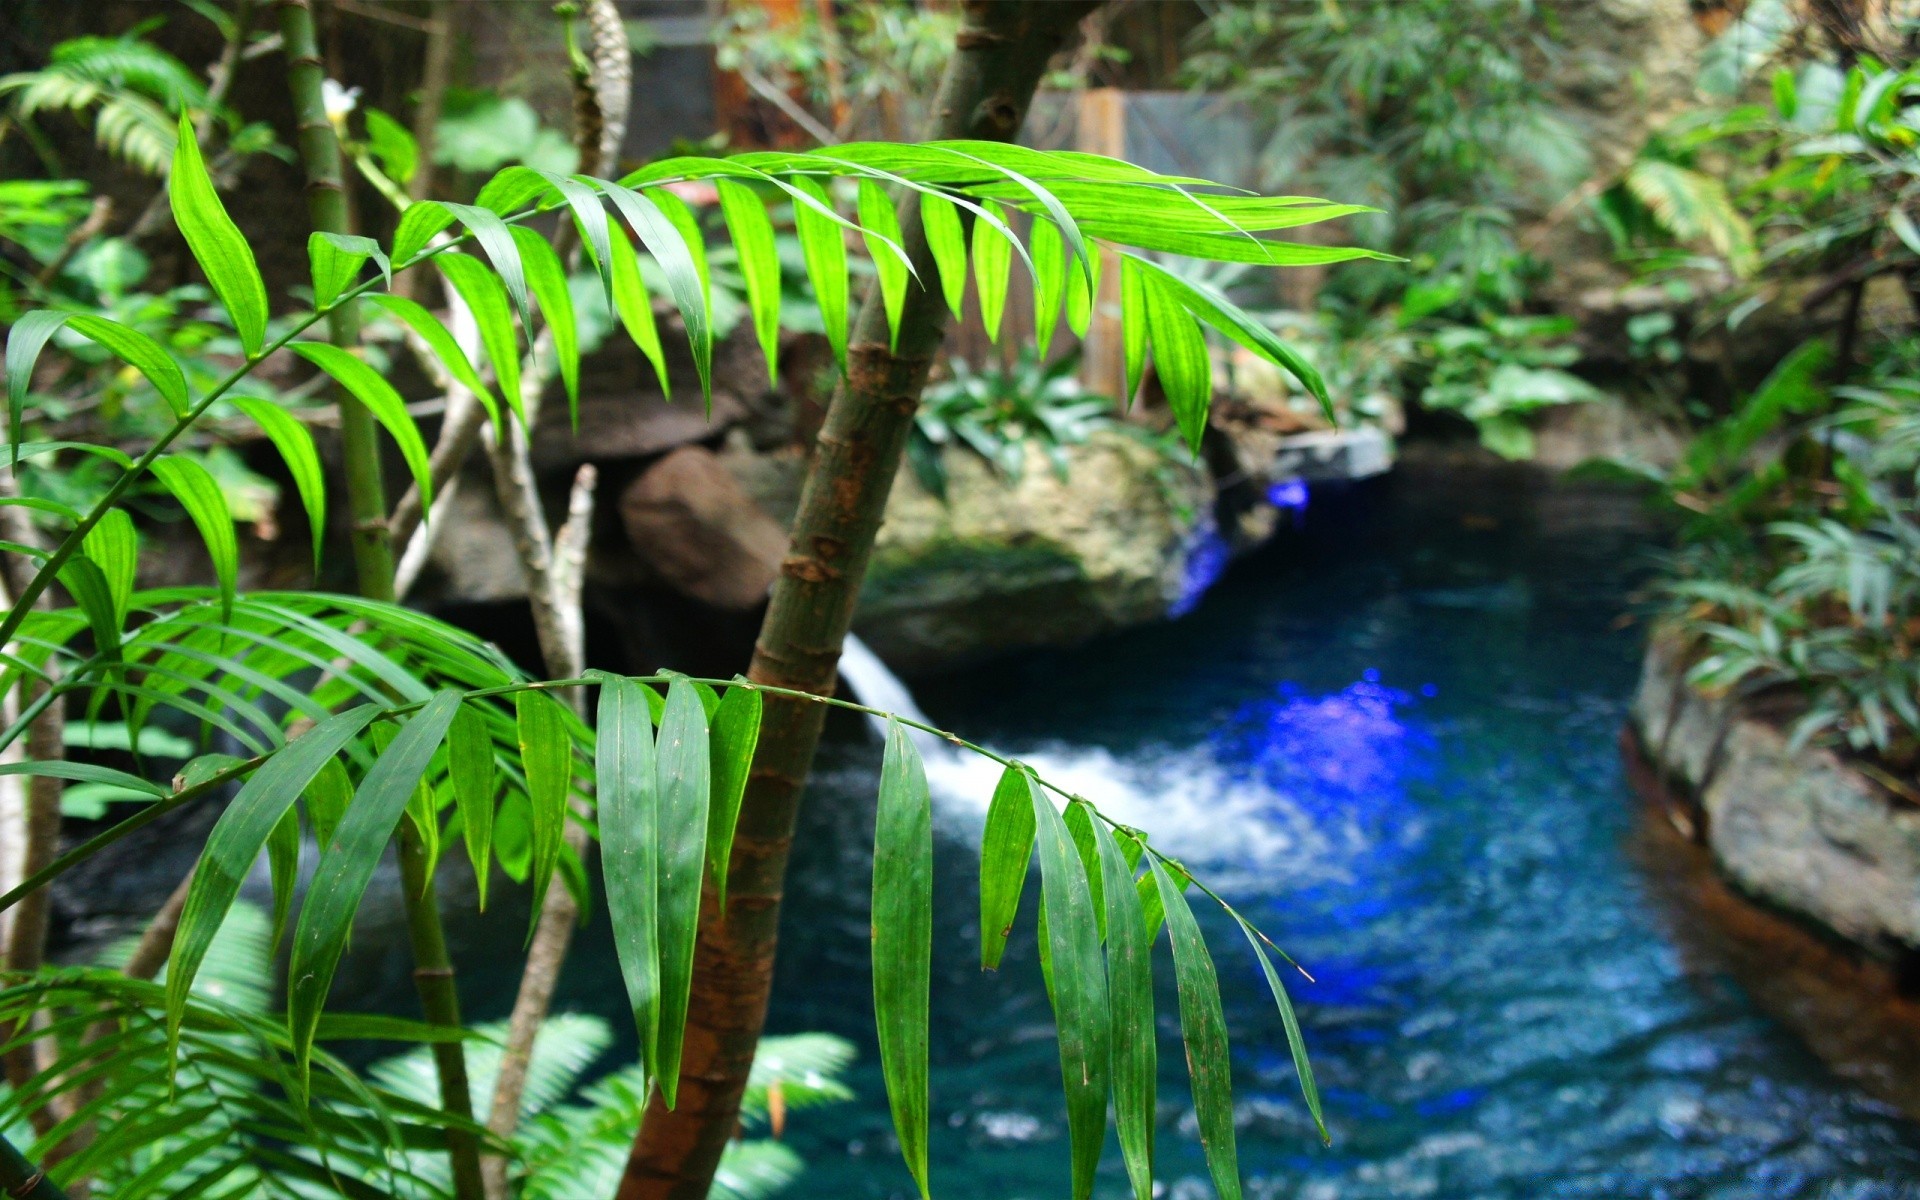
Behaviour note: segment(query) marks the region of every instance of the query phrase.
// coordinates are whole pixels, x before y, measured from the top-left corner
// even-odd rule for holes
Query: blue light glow
[[[1309,502],[1309,487],[1305,480],[1294,479],[1272,483],[1265,492],[1267,501],[1277,507],[1299,513],[1305,512]]]

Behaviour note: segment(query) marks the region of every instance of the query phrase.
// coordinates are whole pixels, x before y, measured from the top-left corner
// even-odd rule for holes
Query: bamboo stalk
[[[767,694],[758,750],[739,818],[730,868],[728,913],[721,919],[708,892],[703,902],[677,1107],[668,1109],[655,1089],[619,1189],[620,1200],[697,1200],[707,1195],[722,1152],[734,1131],[770,993],[784,875],[800,797],[818,741],[826,706]],[[782,562],[748,678],[820,696],[834,690],[837,661],[922,388],[945,331],[947,311],[937,292],[910,287],[892,351],[878,287],[869,287],[853,336],[849,374],[834,393],[807,476],[787,558]],[[971,0],[932,110],[930,137],[1010,141],[1017,135],[1048,59],[1093,3]],[[922,280],[938,277],[912,195],[897,197],[906,253]]]
[[[24,1157],[4,1136],[0,1136],[0,1192],[16,1200],[68,1200],[67,1194],[45,1174]]]
[[[280,16],[288,63],[288,80],[298,120],[299,146],[308,177],[309,213],[316,230],[350,233],[339,141],[323,103],[324,72],[316,43],[309,0],[280,0]],[[366,406],[340,388],[338,398],[355,561],[361,594],[388,602],[394,598],[394,560],[387,522],[387,505],[376,425]],[[398,838],[403,899],[413,957],[415,985],[427,1022],[456,1029],[462,1026],[454,969],[448,954],[430,869],[430,856],[411,822],[402,821]],[[463,1046],[457,1041],[435,1044],[433,1055],[439,1079],[442,1108],[455,1117],[471,1120],[472,1107]],[[457,1200],[483,1200],[478,1140],[469,1132],[449,1130],[446,1139]],[[330,340],[336,345],[352,349],[359,341],[358,308],[346,304],[329,315]]]

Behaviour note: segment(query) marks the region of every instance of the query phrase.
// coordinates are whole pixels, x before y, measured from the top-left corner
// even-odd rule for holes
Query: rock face
[[[855,630],[889,663],[904,669],[942,665],[1016,647],[1076,643],[1103,632],[1160,618],[1177,609],[1217,571],[1210,484],[1203,472],[1166,459],[1152,448],[1121,435],[1104,433],[1069,451],[1068,479],[1063,483],[1035,447],[1018,482],[1002,479],[972,452],[948,450],[949,501],[943,505],[904,469],[892,492],[856,617]]]
[[[780,525],[767,515],[714,454],[700,446],[683,446],[661,459],[629,484],[619,499],[619,515],[631,547],[642,563],[675,590],[714,608],[735,612],[751,609],[765,599],[786,546],[786,536]]]
[[[1706,696],[1681,681],[1685,663],[1676,638],[1656,635],[1650,646],[1631,717],[1646,750],[1658,766],[1696,795],[1704,816],[1706,840],[1720,868],[1742,888],[1774,904],[1811,918],[1846,938],[1884,955],[1920,949],[1920,809],[1897,800],[1830,751],[1814,748],[1789,753],[1786,736],[1776,725],[1735,709],[1728,701]]]

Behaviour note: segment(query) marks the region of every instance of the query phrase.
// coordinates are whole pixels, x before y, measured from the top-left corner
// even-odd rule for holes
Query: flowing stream
[[[1639,632],[1618,622],[1655,542],[1630,501],[1540,483],[1525,473],[1412,468],[1337,502],[1316,496],[1302,530],[1238,566],[1183,619],[1065,651],[1032,654],[904,687],[861,647],[850,647],[846,674],[879,707],[924,707],[936,723],[1021,757],[1181,856],[1299,958],[1315,980],[1292,979],[1335,1140],[1317,1144],[1259,970],[1223,916],[1194,904],[1216,953],[1234,1054],[1239,1150],[1251,1197],[1296,1200],[1399,1198],[1920,1198],[1920,1127],[1849,1079],[1873,1074],[1821,1060],[1734,971],[1692,944],[1701,910],[1675,900],[1674,863],[1641,853],[1650,819],[1626,785],[1617,739],[1638,668]],[[937,1194],[981,1200],[1056,1200],[1067,1192],[1065,1123],[1052,1025],[1034,954],[1032,885],[1002,971],[978,970],[976,865],[980,822],[997,773],[991,763],[945,752],[928,758],[938,812],[932,1041],[933,1177]],[[802,814],[787,901],[771,1028],[839,1032],[859,1045],[854,1104],[790,1114],[786,1137],[810,1164],[791,1196],[906,1200],[912,1188],[894,1145],[872,1037],[867,884],[879,747],[862,721],[835,718]],[[1211,1198],[1180,1055],[1170,962],[1158,958],[1161,1086],[1157,1173],[1165,1200]],[[509,1007],[525,914],[509,894],[485,920],[454,923],[469,1014],[485,1020]],[[576,943],[557,1005],[603,1014],[633,1047],[605,919],[598,914]],[[410,1010],[399,937],[387,963],[360,962],[360,1002]],[[1116,1144],[1110,1139],[1098,1196],[1126,1195]],[[1801,1025],[1846,1019],[1801,1006]]]

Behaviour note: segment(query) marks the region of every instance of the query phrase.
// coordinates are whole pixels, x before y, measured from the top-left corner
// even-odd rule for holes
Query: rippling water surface
[[[1254,1197],[1920,1197],[1920,1130],[1841,1080],[1752,1004],[1736,981],[1692,964],[1628,846],[1639,813],[1624,784],[1615,742],[1636,672],[1637,634],[1615,628],[1647,539],[1617,500],[1535,486],[1519,475],[1416,474],[1310,514],[1308,532],[1233,570],[1193,613],[1169,625],[916,685],[917,698],[938,722],[1027,758],[1200,869],[1314,972],[1295,985],[1335,1141],[1325,1150],[1314,1139],[1258,969],[1229,925],[1195,905],[1218,952],[1235,1062],[1242,1164]],[[993,771],[965,762],[933,765],[940,814],[933,1053],[934,1179],[946,1194],[1000,1200],[1065,1194],[1065,1130],[1051,1026],[1026,915],[998,976],[976,970],[974,854]],[[780,1030],[834,1029],[866,1047],[858,1107],[796,1116],[790,1136],[813,1165],[797,1189],[808,1196],[906,1196],[871,1047],[865,872],[876,751],[853,741],[829,747],[802,826],[772,1019]],[[1173,1200],[1211,1197],[1187,1096],[1170,979],[1163,979],[1159,1175]],[[1113,1143],[1101,1194],[1126,1194]]]

